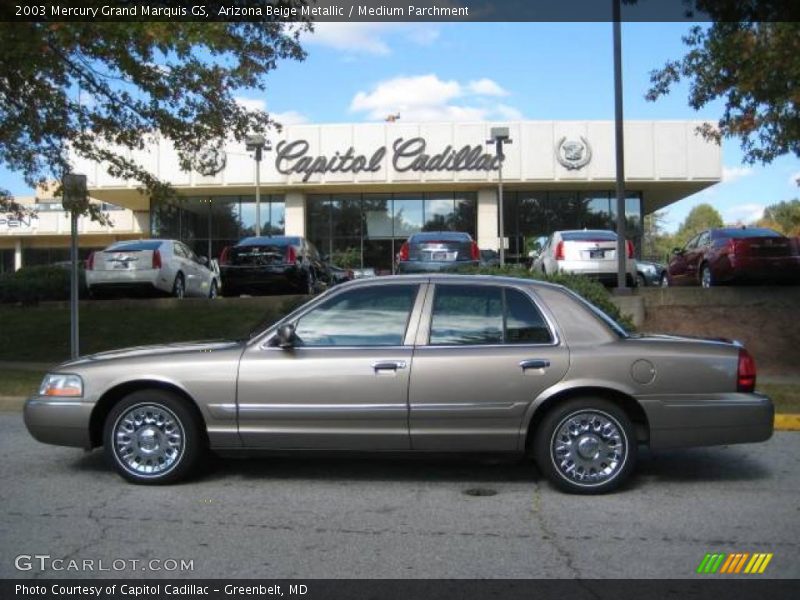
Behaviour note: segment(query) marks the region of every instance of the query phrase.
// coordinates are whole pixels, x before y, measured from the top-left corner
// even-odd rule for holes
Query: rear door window
[[[437,285],[435,293],[429,341],[429,345],[481,345],[504,344],[532,344],[551,343],[553,338],[545,319],[530,298],[517,289],[495,286]]]

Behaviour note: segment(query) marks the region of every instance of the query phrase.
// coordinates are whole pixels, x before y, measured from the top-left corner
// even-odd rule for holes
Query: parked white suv
[[[144,239],[116,242],[104,250],[92,253],[86,261],[86,282],[91,297],[97,297],[109,292],[144,291],[160,291],[179,298],[186,296],[215,298],[219,294],[221,283],[218,268],[205,257],[199,257],[185,244],[177,240]]]
[[[606,230],[570,230],[553,232],[532,264],[531,270],[547,274],[568,273],[590,276],[608,284],[617,283],[617,233]],[[628,285],[636,285],[636,262],[634,258],[634,246],[630,240],[626,240],[626,277]]]

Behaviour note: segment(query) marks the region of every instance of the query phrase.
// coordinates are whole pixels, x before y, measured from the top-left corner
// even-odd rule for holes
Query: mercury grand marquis
[[[246,341],[164,345],[103,352],[62,364],[45,377],[37,394],[27,401],[24,414],[29,432],[41,442],[87,448],[101,447],[120,476],[134,483],[172,483],[185,477],[201,464],[205,451],[260,450],[517,453],[531,456],[548,480],[569,493],[602,493],[618,487],[632,474],[640,444],[658,449],[765,441],[773,434],[773,405],[768,397],[755,392],[755,363],[746,349],[736,342],[667,336],[631,335],[593,305],[563,287],[525,279],[460,275],[410,275],[353,281],[333,288]]]

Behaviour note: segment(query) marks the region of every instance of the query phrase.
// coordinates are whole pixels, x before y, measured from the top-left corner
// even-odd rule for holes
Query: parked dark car
[[[329,265],[328,268],[331,275],[331,284],[337,284],[352,280],[355,278],[354,273],[352,269],[347,269],[337,266],[333,265]]]
[[[797,241],[786,237],[770,228],[722,228],[707,230],[695,236],[682,248],[675,248],[668,267],[668,285],[699,285],[706,287],[729,283],[800,283],[800,258]]]
[[[665,265],[654,261],[636,260],[637,280],[637,285],[641,287],[650,286],[665,286],[668,284],[667,277],[667,269]]]
[[[252,294],[291,293],[312,294],[332,283],[330,270],[312,243],[302,237],[290,236],[280,236],[264,237],[246,237],[233,247],[226,247],[221,254],[219,262],[223,284],[222,288],[224,296],[237,296],[244,293]]]
[[[481,266],[488,267],[495,267],[500,265],[500,259],[499,254],[497,251],[489,249],[480,250],[480,262]]]
[[[407,241],[403,243],[397,257],[397,273],[413,273],[447,271],[457,270],[469,266],[479,266],[481,262],[480,251],[477,244],[468,233],[444,231],[424,232],[413,234]]]

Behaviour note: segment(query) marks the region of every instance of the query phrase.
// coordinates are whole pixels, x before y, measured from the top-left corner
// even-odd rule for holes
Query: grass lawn
[[[0,369],[0,396],[28,396],[34,393],[38,388],[45,373],[41,371],[10,369]]]
[[[244,338],[257,326],[274,322],[298,304],[298,299],[268,298],[247,299],[225,299],[217,301],[187,301],[170,303],[166,306],[145,300],[121,304],[117,307],[109,302],[82,304],[80,311],[80,354],[88,354],[131,346],[199,340]],[[60,362],[69,358],[69,310],[60,306],[46,305],[31,307],[0,305],[0,361]]]

